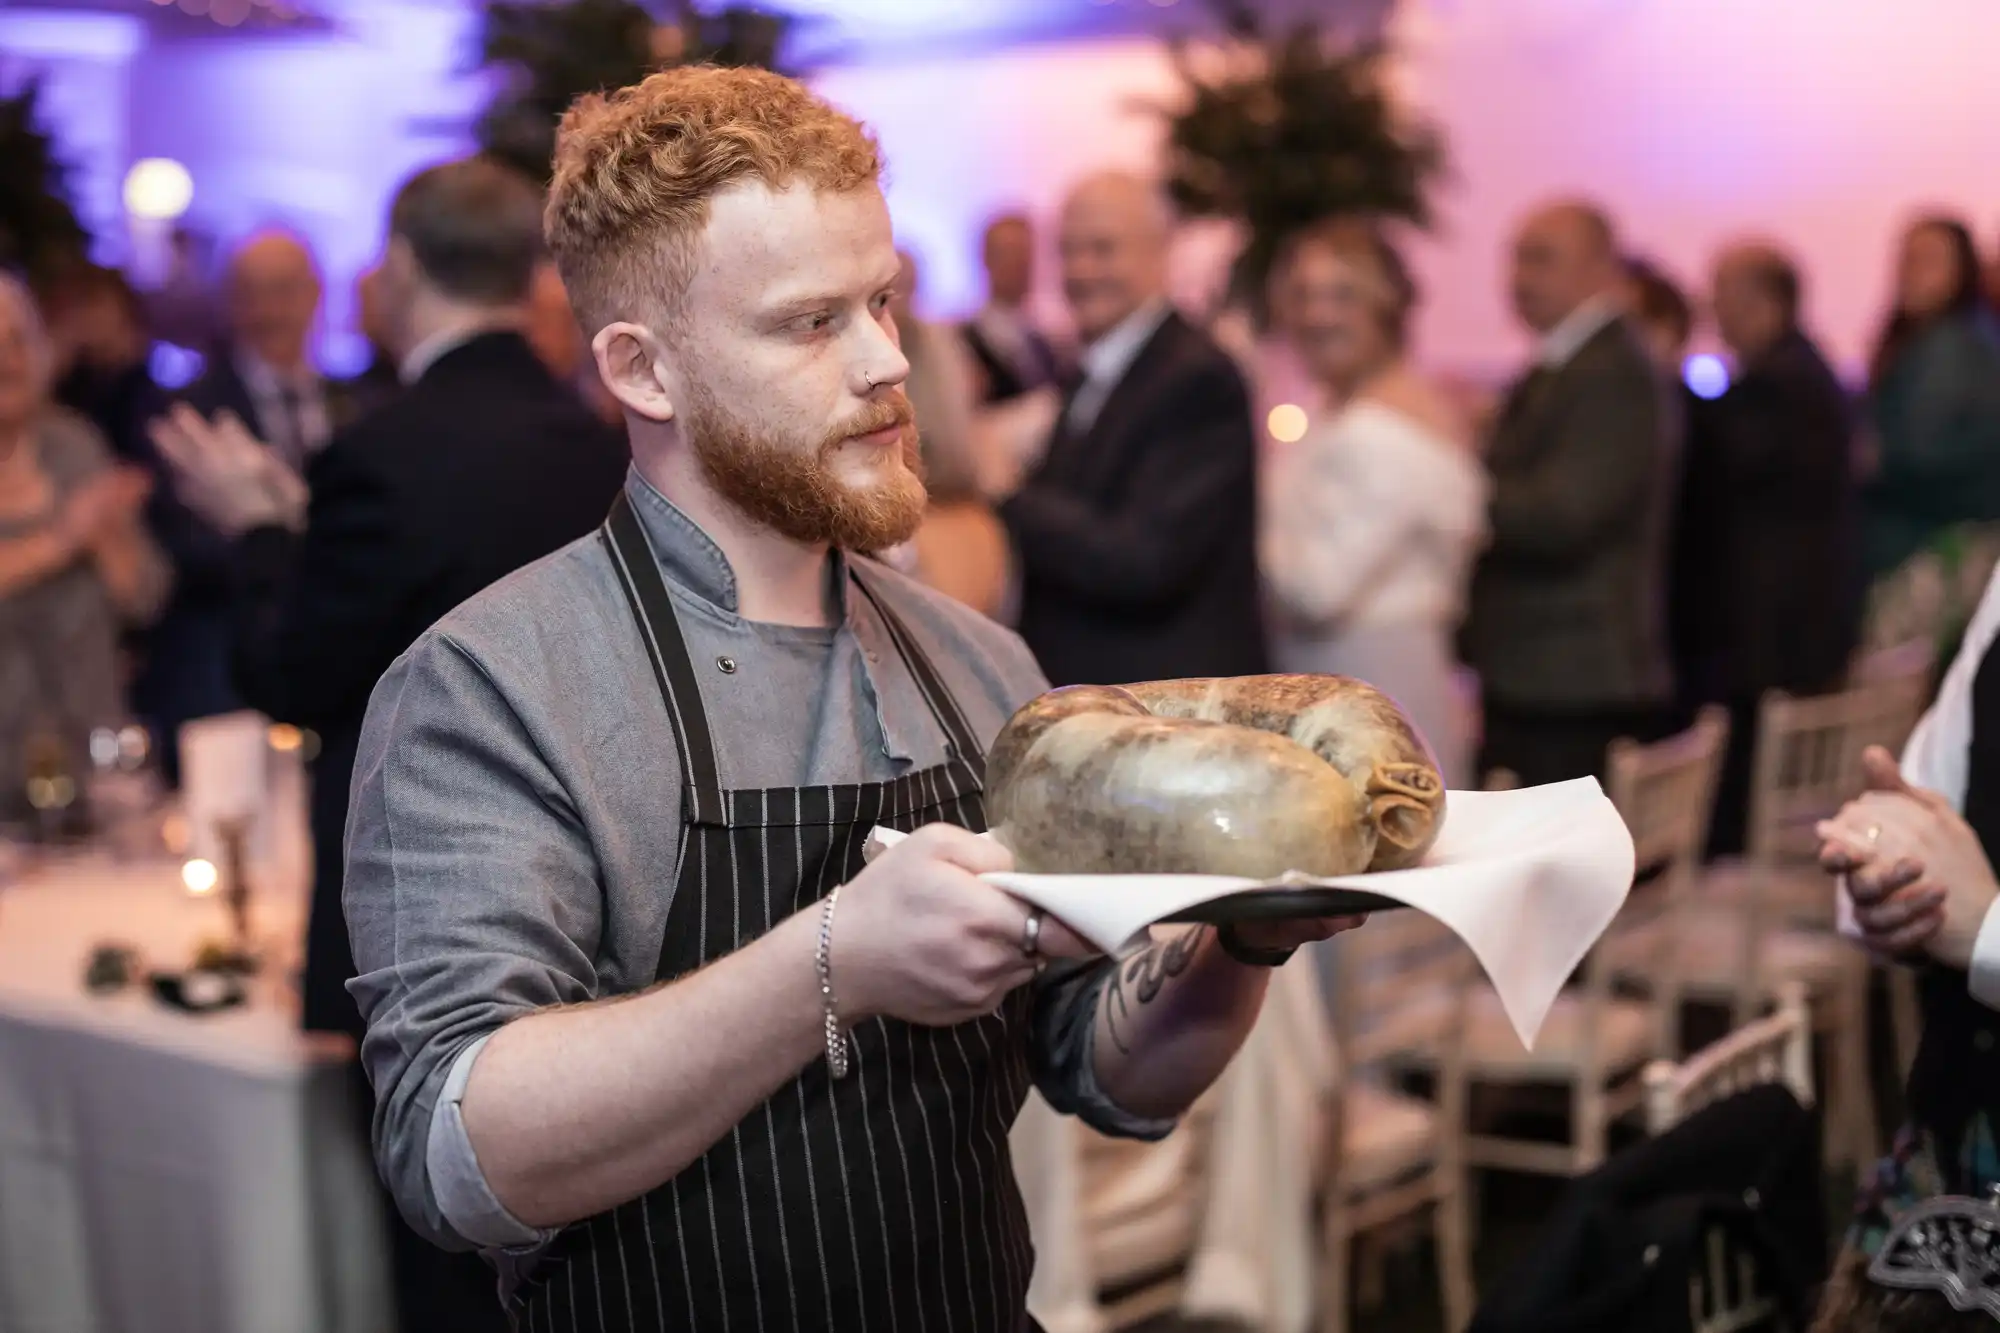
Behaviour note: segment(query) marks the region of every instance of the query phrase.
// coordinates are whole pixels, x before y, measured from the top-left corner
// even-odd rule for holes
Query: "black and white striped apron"
[[[877,1019],[855,1029],[850,1075],[836,1083],[817,1059],[693,1164],[645,1197],[565,1230],[519,1295],[518,1327],[551,1333],[625,1333],[629,1330],[833,1330],[850,1333],[1021,1333],[1033,1260],[1025,1216],[1005,1142],[1029,1086],[1026,1052],[1029,994],[1023,987],[994,1015],[950,1029]],[[948,743],[945,763],[886,782],[798,788],[723,790],[694,670],[664,582],[631,506],[621,495],[604,536],[647,645],[679,746],[685,794],[682,855],[657,976],[668,981],[742,947],[860,871],[865,835],[878,824],[906,831],[939,820],[983,831],[983,752],[929,660],[901,622],[852,570],[850,575],[883,623]]]

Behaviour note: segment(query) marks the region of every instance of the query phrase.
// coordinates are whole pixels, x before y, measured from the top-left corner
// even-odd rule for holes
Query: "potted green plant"
[[[678,0],[662,16],[632,0],[564,0],[556,5],[535,0],[490,0],[485,9],[479,64],[505,73],[504,87],[479,118],[475,134],[482,149],[546,183],[550,173],[556,129],[562,115],[579,96],[634,84],[660,68],[695,63],[776,68],[788,21],[750,6],[732,5],[709,14]]]
[[[1316,21],[1302,21],[1281,32],[1272,32],[1253,0],[1210,0],[1225,30],[1221,45],[1196,48],[1183,38],[1170,47],[1187,96],[1171,113],[1164,168],[1167,188],[1184,215],[1234,220],[1242,225],[1247,237],[1231,271],[1230,296],[1262,317],[1266,277],[1282,244],[1297,230],[1336,216],[1359,214],[1401,219],[1425,228],[1432,222],[1431,194],[1446,169],[1445,145],[1437,126],[1397,106],[1385,82],[1388,47],[1381,40],[1353,41],[1337,38]]]
[[[39,81],[30,79],[12,94],[0,95],[0,267],[16,269],[35,281],[44,280],[65,266],[80,261],[87,255],[91,239],[74,206],[69,188],[67,167],[60,160],[51,135],[41,125],[38,113]]]

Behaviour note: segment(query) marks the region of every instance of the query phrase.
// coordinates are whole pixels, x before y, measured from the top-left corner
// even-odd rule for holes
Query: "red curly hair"
[[[699,66],[665,70],[612,94],[586,96],[573,104],[560,125],[544,222],[545,237],[587,334],[617,319],[652,324],[664,316],[670,329],[693,270],[694,254],[713,196],[734,183],[755,179],[778,191],[800,181],[822,191],[847,192],[878,182],[881,172],[880,147],[862,126],[791,79],[764,70]]]

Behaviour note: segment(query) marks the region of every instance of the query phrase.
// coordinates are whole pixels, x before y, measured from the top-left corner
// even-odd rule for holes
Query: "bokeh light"
[[[1718,357],[1711,354],[1697,354],[1687,358],[1683,366],[1683,378],[1689,390],[1702,399],[1713,400],[1723,395],[1729,387],[1731,380],[1727,365]]]
[[[1303,408],[1295,404],[1286,403],[1272,407],[1267,418],[1267,429],[1272,437],[1282,443],[1293,443],[1304,437],[1309,423],[1308,415]]]
[[[182,867],[182,881],[188,892],[197,896],[206,895],[214,890],[219,880],[219,873],[212,862],[198,858],[187,861]]]
[[[164,158],[147,158],[134,163],[125,178],[123,194],[126,209],[135,218],[168,221],[180,218],[187,210],[193,199],[193,181],[187,169],[178,162]]]
[[[165,389],[176,390],[184,388],[198,378],[204,367],[205,359],[200,353],[167,342],[156,342],[148,362],[155,382]]]

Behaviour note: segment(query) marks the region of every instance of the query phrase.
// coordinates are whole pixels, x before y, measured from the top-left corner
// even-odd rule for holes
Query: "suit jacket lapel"
[[[1494,454],[1503,459],[1511,456],[1534,435],[1549,407],[1562,397],[1557,391],[1560,382],[1590,356],[1595,355],[1598,347],[1607,338],[1618,336],[1622,320],[1614,318],[1593,334],[1561,366],[1551,367],[1538,364],[1518,380],[1508,394],[1495,430]]]
[[[1115,465],[1116,445],[1128,433],[1133,420],[1143,411],[1155,389],[1159,372],[1168,362],[1180,331],[1181,318],[1177,312],[1169,312],[1106,396],[1090,426],[1079,442],[1077,462],[1079,469],[1095,480]]]

